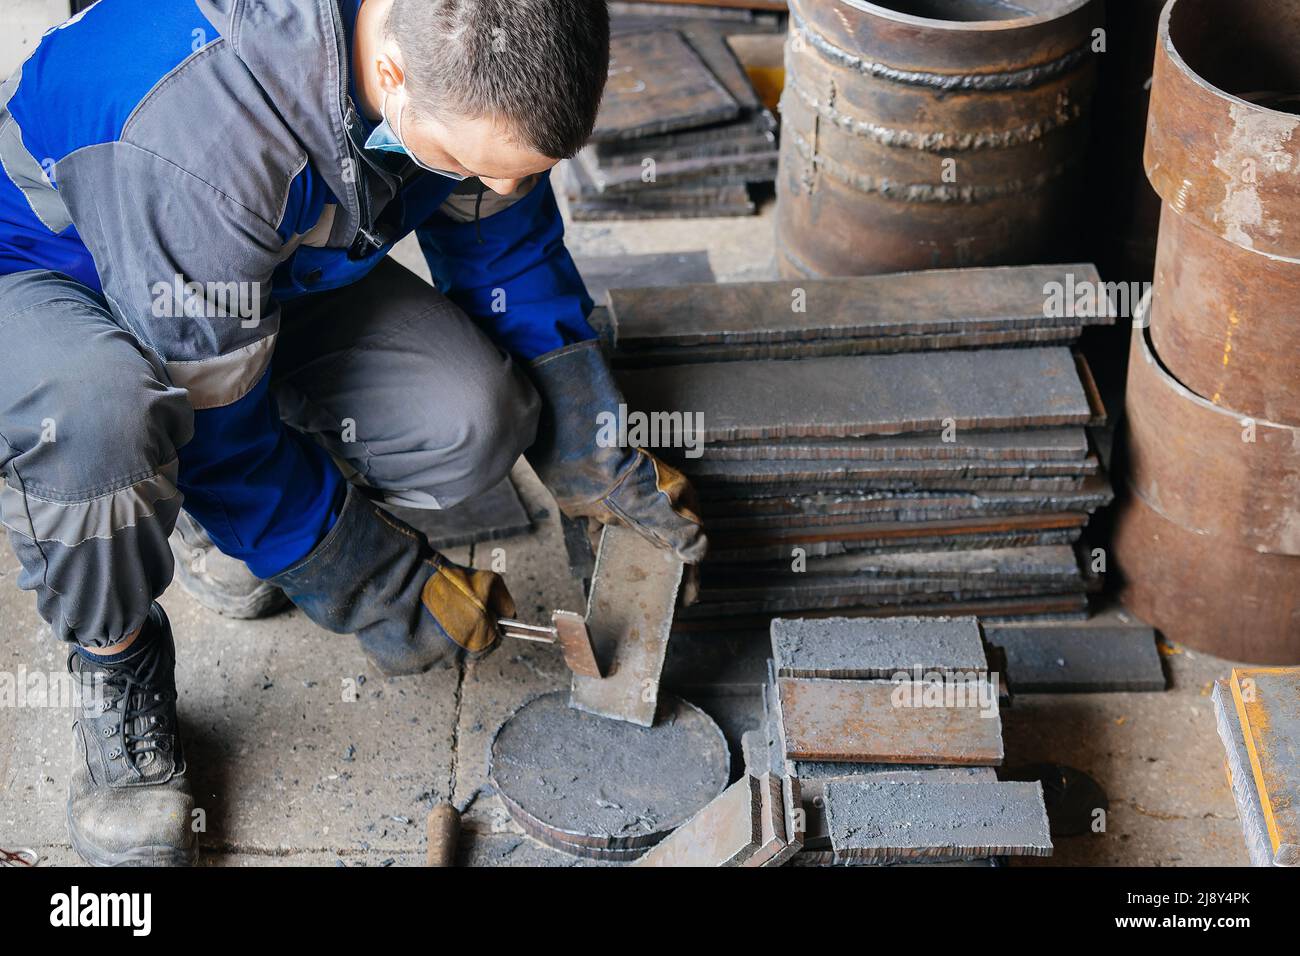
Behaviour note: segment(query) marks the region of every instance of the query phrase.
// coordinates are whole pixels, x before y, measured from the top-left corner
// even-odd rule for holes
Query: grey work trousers
[[[0,276],[0,478],[0,518],[22,566],[18,587],[36,592],[38,611],[61,640],[108,647],[134,631],[173,578],[173,559],[167,541],[182,505],[176,453],[193,435],[194,415],[185,392],[172,386],[158,356],[118,325],[102,299],[88,288],[58,273],[36,271]],[[272,388],[286,424],[309,434],[327,448],[352,479],[396,503],[425,508],[448,507],[499,482],[534,439],[540,402],[528,379],[457,306],[410,272],[388,259],[355,285],[285,303],[272,370]]]

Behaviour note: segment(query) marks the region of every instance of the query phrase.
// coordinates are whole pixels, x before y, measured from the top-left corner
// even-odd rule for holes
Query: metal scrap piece
[[[776,684],[787,759],[804,760],[954,765],[999,765],[1004,757],[996,690],[983,674],[961,682],[828,680],[824,679],[778,678]]]
[[[1072,344],[1078,340],[1084,329],[1078,325],[1015,329],[1002,331],[890,336],[870,338],[832,338],[747,345],[724,344],[687,347],[668,347],[614,352],[612,359],[615,368],[643,368],[690,363],[716,363],[736,361],[765,360],[936,351],[1014,346],[1043,346]]]
[[[1225,769],[1238,811],[1239,819],[1251,865],[1263,867],[1275,865],[1275,858],[1264,817],[1259,793],[1255,781],[1241,723],[1233,700],[1230,681],[1218,679],[1213,686],[1212,697],[1215,708],[1217,730],[1225,750]]]
[[[876,620],[858,618],[774,619],[770,627],[773,660],[778,676],[843,679],[887,679],[901,671],[949,673],[984,673],[988,668],[979,622],[975,617],[931,618],[902,617]]]
[[[1285,866],[1300,866],[1300,667],[1234,669],[1230,683],[1233,700],[1241,726],[1272,852],[1276,863]]]
[[[610,45],[610,77],[591,138],[596,142],[631,139],[676,129],[732,119],[739,115],[740,106],[708,69],[700,57],[680,33],[674,30],[658,30],[614,37]]]
[[[1041,783],[986,783],[878,782],[869,778],[828,780],[824,787],[826,825],[837,864],[854,861],[892,862],[906,860],[953,861],[998,856],[1050,856],[1053,850]]]
[[[1238,545],[1231,540],[1200,534],[1170,519],[1138,492],[1125,495],[1115,521],[1114,548],[1118,563],[1124,570],[1119,597],[1126,608],[1164,632],[1176,634],[1180,643],[1232,660],[1284,664],[1300,660],[1300,557],[1266,553]]]
[[[857,459],[779,460],[718,460],[707,454],[702,458],[682,462],[683,470],[702,488],[751,484],[814,484],[822,487],[836,483],[850,483],[864,488],[876,482],[891,488],[921,483],[942,486],[955,481],[967,483],[979,480],[982,487],[994,483],[983,479],[1052,477],[1078,479],[1099,473],[1099,462],[1095,455],[1076,461],[953,460],[907,461],[873,461]]]
[[[649,727],[654,723],[659,685],[684,564],[667,550],[658,548],[630,529],[608,525],[602,532],[587,610],[587,626],[603,680],[574,674],[569,706],[591,713]]]
[[[1007,679],[1014,691],[1022,693],[1134,692],[1163,691],[1167,686],[1153,628],[1138,626],[1092,626],[1084,625],[1038,625],[986,627],[987,643],[1005,650]]]
[[[1126,403],[1132,485],[1138,493],[1167,517],[1201,536],[1272,554],[1300,555],[1300,426],[1250,419],[1191,392],[1169,373],[1152,349],[1149,329],[1133,329]]]
[[[635,862],[636,867],[728,867],[741,865],[758,850],[762,843],[763,802],[759,778],[746,774],[716,799]]]
[[[523,705],[498,728],[490,747],[489,780],[514,819],[532,835],[557,848],[577,853],[570,847],[622,852],[651,846],[721,793],[726,787],[730,771],[730,753],[724,735],[715,722],[698,707],[665,694],[663,701],[664,721],[649,729],[621,721],[607,720],[569,708],[563,691],[539,696]]]
[[[786,49],[786,81],[781,101],[782,155],[777,207],[778,265],[784,275],[837,276],[1051,258],[1074,236],[1072,207],[1082,194],[1089,115],[1097,74],[1097,58],[1087,44],[1102,20],[1101,5],[1082,0],[1025,3],[955,2],[862,3],[857,0],[790,0],[790,37]],[[945,172],[954,161],[963,171],[956,183]]]
[[[1018,491],[939,492],[931,491],[828,493],[823,492],[800,496],[725,497],[701,496],[701,503],[710,531],[720,527],[740,527],[751,521],[754,525],[787,523],[791,524],[848,523],[846,517],[852,515],[857,522],[922,520],[921,515],[952,518],[1001,515],[1059,514],[1065,512],[1092,512],[1111,503],[1115,495],[1105,477],[1087,479],[1078,491],[1046,493]]]

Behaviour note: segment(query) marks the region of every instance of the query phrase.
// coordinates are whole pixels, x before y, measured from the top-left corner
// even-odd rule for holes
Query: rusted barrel
[[[1300,583],[1295,557],[1265,554],[1199,535],[1168,519],[1132,491],[1120,505],[1114,546],[1122,558],[1119,570],[1124,605],[1163,631],[1170,639],[1230,660],[1267,664],[1292,665],[1300,661]]]
[[[1118,519],[1115,545],[1125,603],[1172,638],[1220,656],[1263,663],[1300,664],[1300,303],[1300,114],[1300,0],[1173,0],[1161,14],[1145,156],[1147,175],[1163,202],[1155,282],[1146,329],[1135,328],[1126,402],[1130,497]]]
[[[779,267],[788,276],[858,275],[946,267],[1046,262],[1077,234],[1069,215],[1082,186],[1087,137],[1087,113],[1096,82],[1092,32],[1100,25],[1100,5],[1082,0],[791,0],[776,221]]]
[[[1145,160],[1148,176],[1164,203],[1159,243],[1152,328],[1157,353],[1176,378],[1196,393],[1242,413],[1300,425],[1300,130],[1300,2],[1296,0],[1176,0],[1163,13],[1156,58]]]
[[[1242,415],[1217,405],[1188,390],[1162,367],[1143,328],[1135,328],[1128,372],[1129,380],[1126,402],[1130,485],[1153,507],[1188,530],[1203,537],[1270,554],[1300,555],[1300,428]]]

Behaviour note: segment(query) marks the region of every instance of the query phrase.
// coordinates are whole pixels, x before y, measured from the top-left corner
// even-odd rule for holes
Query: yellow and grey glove
[[[516,608],[503,579],[491,571],[461,568],[432,549],[424,535],[376,506],[356,487],[348,486],[347,497],[335,525],[313,552],[294,566],[271,578],[311,620],[330,631],[356,634],[369,658],[387,675],[418,673],[462,654],[482,657],[499,642],[498,618],[513,618]]]
[[[531,377],[544,402],[536,442],[525,454],[564,512],[571,517],[591,517],[605,524],[619,524],[629,527],[656,544],[674,552],[682,561],[693,564],[701,561],[708,549],[693,491],[685,476],[643,449],[601,445],[597,440],[602,412],[616,415],[624,400],[595,340],[564,347],[535,359],[530,366]]]

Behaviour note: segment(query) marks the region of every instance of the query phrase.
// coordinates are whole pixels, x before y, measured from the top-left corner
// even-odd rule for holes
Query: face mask
[[[388,94],[385,92],[381,105],[381,122],[370,135],[365,144],[366,148],[378,151],[396,153],[406,156],[419,167],[424,170],[455,181],[463,181],[466,177],[456,173],[431,167],[419,160],[406,146],[401,137],[400,129],[401,111],[399,107],[397,129],[393,128],[388,122],[386,106]]]

